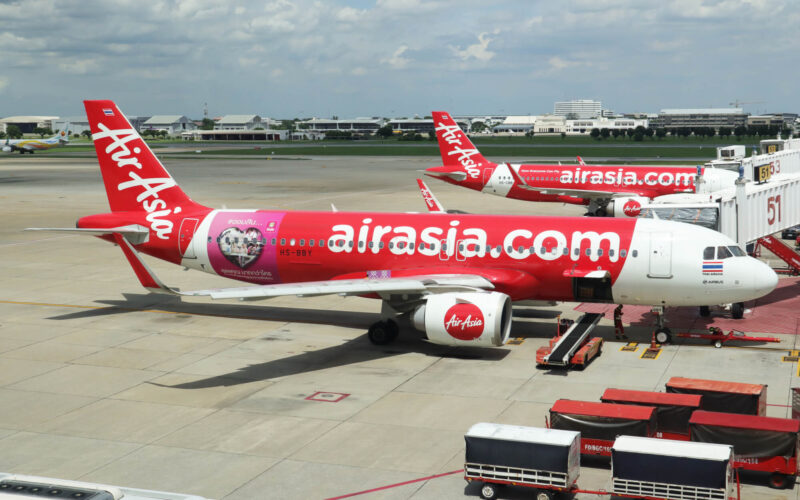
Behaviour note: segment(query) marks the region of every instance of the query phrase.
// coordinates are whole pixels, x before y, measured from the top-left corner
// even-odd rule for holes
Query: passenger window
[[[720,246],[718,247],[717,248],[717,259],[722,260],[728,258],[733,256],[726,246]]]
[[[310,247],[314,247],[315,245],[315,241],[314,239],[310,239],[309,241],[309,245]]]
[[[459,252],[463,252],[464,250],[464,246],[463,244],[459,244],[458,247]]]
[[[631,251],[633,252],[631,253],[632,257],[636,258],[638,255],[638,250],[635,249]]]
[[[610,249],[608,253],[609,257],[613,257],[615,253],[614,249]]]
[[[352,240],[348,242],[348,245],[351,249],[354,245],[354,242]]]
[[[379,249],[383,249],[384,247],[384,242],[380,241],[382,242],[379,242]]]
[[[280,243],[282,246],[286,244],[286,240],[285,238],[281,238]]]
[[[412,242],[411,244],[410,242],[408,246],[410,250],[414,250],[414,243]]]
[[[447,251],[447,244],[445,243],[444,242],[441,246],[441,251]]]
[[[728,246],[728,248],[734,256],[738,257],[740,256],[744,256],[746,255],[744,251],[738,246]]]
[[[273,247],[276,243],[276,238],[272,238],[271,241],[271,245],[273,245]]]
[[[509,246],[507,248],[507,252],[510,253],[514,252],[513,251],[513,247]]]
[[[424,243],[420,243],[418,248],[421,249],[419,250],[425,249],[425,245]]]
[[[569,249],[566,247],[564,247],[563,250],[563,255],[566,256],[569,254]]]
[[[706,247],[703,252],[703,259],[706,260],[713,260],[714,258],[715,252],[715,248],[713,247]]]
[[[591,249],[589,248],[588,247],[585,251],[585,255],[588,256],[592,255],[591,254]]]
[[[518,248],[518,253],[520,253],[520,254],[524,253],[524,247],[520,245]]]
[[[627,255],[627,251],[626,249],[622,249],[621,251],[620,249],[620,257],[625,258]]]
[[[574,250],[574,254],[575,256],[579,256],[580,252],[579,248],[575,248]]]
[[[305,246],[305,239],[300,239],[300,246]]]
[[[320,247],[324,247],[325,246],[324,241],[325,240],[321,239],[319,241],[319,245]]]
[[[332,249],[333,248],[335,244],[334,245],[334,240],[332,239],[330,240],[329,241],[329,245]]]
[[[603,251],[602,249],[598,249],[597,251],[597,255],[599,256],[603,256]]]
[[[290,246],[295,246],[296,241],[293,237],[290,241]]]
[[[338,245],[339,247],[343,247],[345,242],[343,241],[345,240],[340,240],[338,243]]]
[[[364,242],[359,240],[358,245],[359,248],[363,248],[364,246]]]

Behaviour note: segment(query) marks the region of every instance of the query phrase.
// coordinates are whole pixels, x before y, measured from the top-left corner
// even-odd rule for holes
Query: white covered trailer
[[[655,498],[673,500],[728,500],[735,497],[735,483],[732,464],[733,450],[731,446],[727,445],[626,436],[621,436],[616,439],[611,451],[612,479],[612,491],[614,495],[632,498]]]
[[[465,477],[468,481],[484,481],[484,487],[481,492],[484,498],[493,498],[495,494],[494,485],[512,484],[542,489],[542,498],[550,498],[548,491],[567,490],[575,487],[580,471],[580,432],[489,423],[479,423],[472,426],[465,435],[466,446]]]

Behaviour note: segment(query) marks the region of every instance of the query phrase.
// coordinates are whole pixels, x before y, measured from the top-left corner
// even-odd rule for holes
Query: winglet
[[[584,166],[586,165],[584,161],[580,155],[576,156],[578,164],[582,166]]]
[[[515,186],[523,189],[536,190],[526,183],[523,178],[519,176],[518,172],[514,170],[514,169],[510,164],[506,164],[511,176],[514,181]]]
[[[178,291],[164,285],[155,275],[141,258],[138,253],[128,241],[128,240],[118,233],[114,233],[113,236],[116,242],[123,251],[141,284],[147,289],[152,292],[157,293],[175,295],[182,295]]]
[[[417,182],[423,199],[427,207],[430,212],[445,212],[445,210],[438,200],[422,179],[417,178]]]

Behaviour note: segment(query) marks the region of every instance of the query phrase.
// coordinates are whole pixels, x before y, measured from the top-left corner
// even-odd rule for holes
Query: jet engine
[[[607,212],[615,217],[635,217],[639,215],[643,206],[648,205],[652,202],[648,197],[634,196],[631,197],[621,197],[612,199],[608,204],[607,208]]]
[[[471,345],[476,346],[501,346],[506,342],[509,336],[511,324],[511,301],[508,295],[497,292],[472,292],[462,293],[455,292],[430,295],[425,302],[411,313],[411,321],[415,328],[426,333],[428,340],[435,344],[455,346]]]

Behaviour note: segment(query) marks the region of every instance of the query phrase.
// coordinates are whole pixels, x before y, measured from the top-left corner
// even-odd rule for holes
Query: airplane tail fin
[[[63,130],[57,132],[53,139],[58,139],[58,142],[63,143],[68,143],[69,141],[69,126],[70,126],[69,122],[67,122]]]
[[[492,165],[478,150],[461,129],[449,113],[442,111],[434,111],[432,114],[438,142],[443,163],[446,166],[453,166],[457,165],[465,168],[474,167],[480,167],[486,165]]]
[[[112,100],[88,100],[84,103],[111,211],[116,213],[121,211],[157,213],[162,217],[198,209],[203,207],[190,199],[180,188]]]

